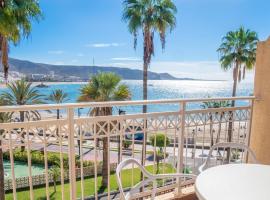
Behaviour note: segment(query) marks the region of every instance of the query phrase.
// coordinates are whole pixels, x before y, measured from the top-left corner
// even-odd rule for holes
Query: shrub
[[[128,149],[132,143],[131,141],[127,140],[123,140],[122,146],[126,149]]]
[[[35,150],[31,151],[31,160],[32,164],[40,165],[44,165],[45,163],[44,155],[43,151],[40,151]],[[47,162],[49,166],[56,166],[60,167],[60,153],[56,152],[47,152]],[[22,162],[27,163],[28,161],[27,151],[20,151],[20,149],[18,149],[14,151],[13,154],[14,161]],[[63,154],[63,165],[65,169],[67,169],[69,165],[69,163],[68,154],[64,153]],[[5,160],[9,160],[10,159],[10,155],[8,150],[7,152],[4,152],[3,157]],[[83,165],[84,167],[91,166],[94,164],[90,161],[84,161]],[[75,158],[77,167],[80,167],[80,161],[79,156],[76,156]]]
[[[164,135],[166,134],[160,133],[156,133],[156,134],[151,136],[150,139],[151,145],[154,146],[159,147],[161,152],[163,152],[163,147],[167,146],[171,143],[170,142],[169,138]]]
[[[155,146],[159,148],[159,149],[156,153],[156,160],[155,160],[157,164],[157,171],[156,173],[160,172],[159,171],[159,166],[160,160],[164,158],[163,148],[166,146],[168,146],[170,143],[169,138],[164,135],[166,134],[160,133],[156,133],[156,134],[151,136],[150,139],[151,144],[154,148]],[[167,153],[165,156],[167,157]]]

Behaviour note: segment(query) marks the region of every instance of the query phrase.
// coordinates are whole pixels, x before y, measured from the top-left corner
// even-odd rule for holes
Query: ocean
[[[232,81],[206,81],[184,80],[150,80],[148,83],[148,99],[154,100],[155,99],[169,99],[192,98],[222,97],[230,97],[232,92]],[[41,94],[46,96],[50,94],[52,90],[57,89],[61,89],[67,93],[69,99],[67,102],[73,103],[76,102],[79,95],[80,89],[83,83],[57,83],[53,84],[50,84],[48,88],[38,88]],[[130,89],[132,95],[131,100],[142,100],[142,81],[138,80],[123,80],[122,82],[128,85]],[[240,96],[249,96],[253,94],[254,83],[251,81],[245,81],[238,84],[237,95]],[[173,111],[179,109],[178,105],[154,105],[148,107],[148,111],[152,112],[167,111]],[[141,106],[134,106],[132,107],[124,107],[120,108],[127,112],[132,113],[137,112],[141,112]],[[190,104],[187,108],[197,108],[201,106],[197,104]],[[0,93],[7,89],[3,88],[0,88]],[[246,102],[240,102],[240,104],[244,104]]]

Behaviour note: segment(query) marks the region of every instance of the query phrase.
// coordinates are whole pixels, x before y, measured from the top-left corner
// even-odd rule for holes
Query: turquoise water
[[[29,172],[28,166],[27,164],[20,162],[14,162],[14,166],[15,174],[16,178],[22,177],[26,177],[29,176],[28,170]],[[9,179],[12,178],[11,166],[10,161],[4,160],[4,165],[5,179]],[[37,165],[33,165],[32,168],[32,175],[38,175],[44,173],[44,167]]]
[[[148,92],[149,96],[147,97],[150,99],[164,99],[187,98],[193,98],[216,97],[227,97],[231,96],[232,85],[232,81],[174,81],[160,80],[158,81],[149,81]],[[83,84],[72,84],[68,83],[62,84],[57,84],[51,85],[47,88],[37,88],[41,93],[46,96],[50,94],[52,90],[57,89],[61,89],[67,93],[68,93],[69,101],[67,102],[76,102],[79,95],[79,90]],[[138,100],[142,99],[142,81],[128,80],[130,81],[124,81],[122,82],[128,85],[132,94],[132,100]],[[237,94],[239,96],[250,96],[253,92],[253,83],[247,81],[239,84]],[[159,111],[173,111],[179,109],[178,105],[157,105],[153,106],[149,106],[147,110],[156,112]],[[28,169],[27,164],[15,162],[15,171],[16,177],[28,176]],[[132,107],[122,107],[121,109],[125,110],[128,113],[141,112],[141,106],[134,106]],[[32,166],[33,175],[41,174],[44,170],[43,167],[39,166]],[[10,166],[9,162],[5,161],[5,171],[7,174],[7,178],[11,176]],[[187,107],[191,109],[200,107],[200,104],[191,104]],[[85,109],[80,111],[83,113],[87,113],[89,109]],[[238,102],[238,104],[244,104],[248,102]],[[6,89],[0,88],[0,93]],[[115,108],[115,112],[117,112],[119,108]]]
[[[162,80],[150,80],[148,86],[148,99],[164,99],[187,98],[192,98],[215,97],[227,97],[231,96],[232,85],[232,81],[200,81]],[[49,95],[53,89],[61,89],[68,93],[69,102],[76,102],[79,95],[79,90],[83,84],[74,84],[67,83],[63,84],[57,84],[51,85],[47,88],[37,88],[41,93],[45,95]],[[126,80],[122,82],[128,85],[132,94],[132,100],[142,100],[142,81],[138,80]],[[253,82],[249,81],[239,83],[237,94],[239,96],[250,96],[253,92]],[[148,109],[150,111],[166,111],[179,109],[177,105],[157,105],[155,106],[149,106]],[[139,106],[127,107],[121,108],[131,113],[141,111],[141,107]],[[187,106],[190,108],[197,108],[201,106],[197,104],[192,104]],[[0,92],[6,89],[0,89]],[[88,112],[83,110],[80,112]]]

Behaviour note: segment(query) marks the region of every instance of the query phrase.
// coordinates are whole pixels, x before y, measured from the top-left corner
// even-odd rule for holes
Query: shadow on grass
[[[50,200],[55,200],[54,194],[55,196],[56,192],[54,192],[50,194]],[[47,198],[48,197],[45,196],[37,198],[37,200],[47,200]]]
[[[100,193],[104,193],[107,188],[108,187],[100,186],[98,190],[99,195]]]

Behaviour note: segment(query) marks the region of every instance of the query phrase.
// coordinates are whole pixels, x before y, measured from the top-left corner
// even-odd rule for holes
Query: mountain
[[[133,69],[116,67],[98,66],[85,66],[63,65],[53,65],[49,64],[37,63],[11,58],[9,59],[10,67],[10,71],[15,71],[23,74],[27,76],[31,76],[33,74],[42,74],[46,75],[53,74],[57,77],[76,77],[83,81],[89,79],[90,74],[95,74],[99,72],[113,72],[119,75],[124,79],[129,80],[142,80],[143,74],[142,70]],[[157,73],[148,71],[148,76],[149,80],[179,80],[179,79],[167,73]]]

